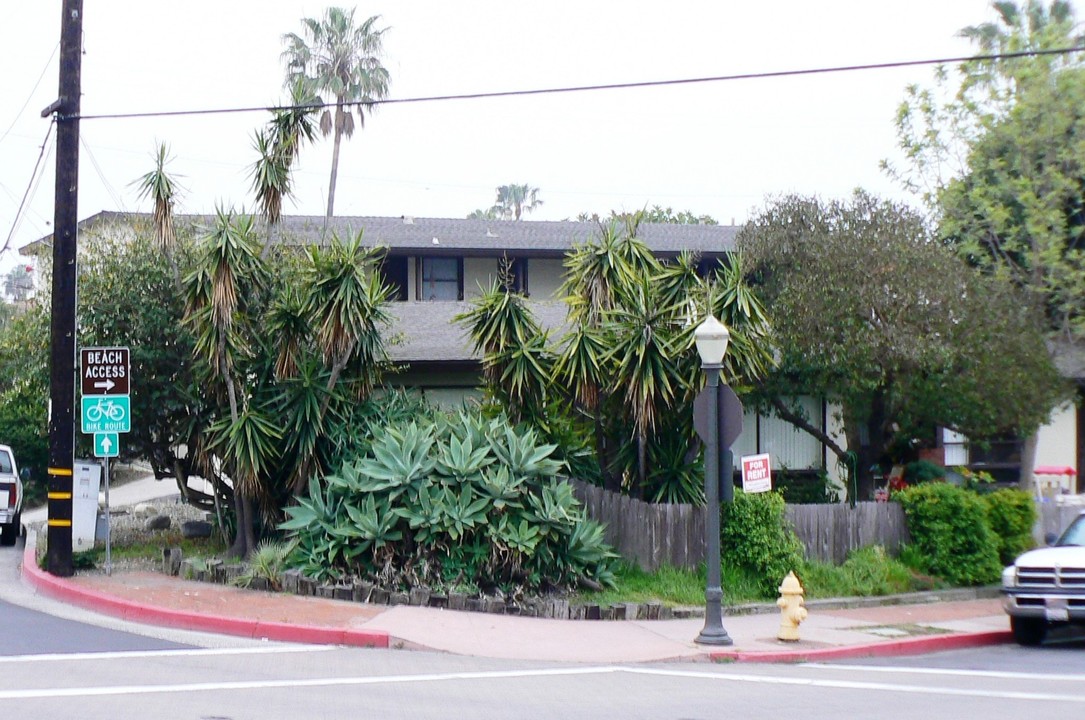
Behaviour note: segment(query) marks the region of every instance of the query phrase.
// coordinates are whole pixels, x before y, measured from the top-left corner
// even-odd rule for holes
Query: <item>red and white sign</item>
[[[771,479],[770,457],[767,453],[750,456],[742,456],[741,462],[743,491],[747,493],[756,493],[772,491]]]

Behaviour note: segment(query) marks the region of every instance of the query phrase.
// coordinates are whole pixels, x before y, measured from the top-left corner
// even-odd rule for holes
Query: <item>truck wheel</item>
[[[1010,617],[1011,629],[1014,639],[1020,646],[1039,646],[1043,641],[1047,632],[1047,623],[1042,619],[1036,618]]]
[[[9,524],[0,526],[0,545],[9,548],[18,540],[18,536],[22,535],[23,531],[23,513],[16,513]]]

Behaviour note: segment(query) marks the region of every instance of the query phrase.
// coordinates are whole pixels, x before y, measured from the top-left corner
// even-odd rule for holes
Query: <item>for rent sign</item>
[[[770,458],[769,454],[760,454],[751,456],[742,456],[741,461],[743,490],[747,493],[769,492],[772,488],[771,481]]]

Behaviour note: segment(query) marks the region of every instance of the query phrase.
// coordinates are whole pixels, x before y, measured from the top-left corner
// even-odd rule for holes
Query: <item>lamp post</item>
[[[695,641],[700,644],[732,646],[732,640],[723,626],[721,603],[723,595],[720,574],[720,531],[719,470],[719,410],[717,398],[721,365],[730,339],[729,329],[710,314],[694,331],[695,342],[708,382],[709,408],[708,438],[705,442],[706,550],[706,593],[705,625]]]

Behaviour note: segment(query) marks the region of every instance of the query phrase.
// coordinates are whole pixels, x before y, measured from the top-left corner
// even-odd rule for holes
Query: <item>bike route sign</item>
[[[130,396],[85,396],[81,398],[81,424],[83,433],[126,433],[131,431]]]
[[[93,347],[80,349],[81,407],[81,429],[83,433],[94,434],[95,455],[99,457],[116,457],[119,450],[118,433],[131,432],[130,379],[130,353],[128,347]]]
[[[119,438],[117,433],[96,433],[94,436],[95,457],[119,457]]]

